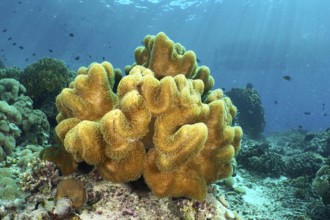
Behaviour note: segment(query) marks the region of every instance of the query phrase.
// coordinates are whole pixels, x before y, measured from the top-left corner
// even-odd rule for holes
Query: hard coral
[[[330,166],[328,165],[324,165],[318,170],[312,184],[313,190],[318,193],[321,197],[323,202],[325,205],[329,205],[330,203]]]
[[[71,74],[62,61],[52,58],[42,58],[37,62],[30,65],[26,67],[20,77],[20,82],[26,87],[27,91],[27,95],[31,97],[34,101],[34,104],[38,107],[50,96],[55,97],[69,82]]]
[[[36,62],[29,65],[25,68],[23,72],[19,77],[19,81],[25,86],[27,91],[27,95],[31,97],[34,103],[34,107],[39,108],[46,114],[50,124],[55,126],[56,122],[55,118],[57,113],[56,108],[54,101],[56,96],[61,90],[67,86],[72,79],[74,75],[71,71],[68,70],[64,62],[57,59],[51,58],[42,58]]]
[[[230,163],[239,150],[242,131],[240,127],[231,127],[236,111],[229,98],[224,96],[221,90],[209,91],[214,82],[207,67],[198,67],[195,55],[192,51],[186,51],[180,44],[174,44],[164,33],[160,33],[156,36],[147,36],[145,40],[146,47],[136,49],[136,64],[125,69],[130,73],[119,81],[116,94],[114,88],[116,80],[120,78],[108,61],[101,64],[93,63],[87,68],[80,68],[74,82],[57,97],[56,102],[59,112],[57,119],[59,123],[56,129],[57,135],[67,151],[71,154],[76,162],[85,162],[95,166],[101,175],[106,179],[116,182],[126,182],[138,179],[142,174],[150,189],[159,197],[171,196],[176,197],[184,196],[201,200],[205,198],[207,185],[221,178],[228,177],[232,172],[232,167]]]
[[[248,85],[246,88],[234,88],[225,93],[231,98],[233,102],[240,110],[239,114],[236,120],[243,129],[245,134],[254,139],[257,139],[261,137],[261,134],[264,130],[265,124],[265,118],[264,109],[261,102],[260,97],[256,89],[255,89]]]
[[[0,79],[0,149],[0,162],[6,156],[11,154],[16,145],[32,143],[41,145],[46,143],[48,139],[49,125],[45,115],[42,111],[32,108],[32,101],[29,96],[25,96],[26,88],[16,80],[11,78]]]

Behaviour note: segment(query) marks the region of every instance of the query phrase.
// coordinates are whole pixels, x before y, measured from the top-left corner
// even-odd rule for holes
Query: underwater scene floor
[[[159,199],[152,194],[141,180],[128,184],[116,184],[102,180],[94,170],[80,171],[65,177],[61,175],[54,164],[38,159],[38,153],[43,147],[32,145],[26,146],[24,150],[17,148],[13,154],[0,164],[0,219],[126,219],[249,219],[262,220],[297,219],[329,219],[330,211],[327,191],[329,176],[323,173],[320,177],[320,167],[328,166],[329,161],[325,159],[330,150],[330,131],[314,133],[298,130],[292,130],[287,132],[273,134],[258,140],[254,140],[244,137],[233,177],[219,181],[209,186],[208,193],[205,201],[198,201],[182,198],[167,198]],[[69,201],[64,195],[59,199],[61,192],[65,194],[65,190],[74,194]],[[80,190],[80,182],[82,185],[84,190]],[[68,180],[65,184],[62,180]]]

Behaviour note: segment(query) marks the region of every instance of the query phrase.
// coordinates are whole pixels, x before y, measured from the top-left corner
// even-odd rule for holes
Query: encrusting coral
[[[239,149],[242,132],[241,127],[231,127],[236,111],[229,98],[224,96],[220,89],[210,91],[214,81],[208,68],[198,66],[194,52],[185,50],[180,44],[174,44],[163,32],[155,36],[147,36],[144,41],[145,47],[136,48],[135,54],[136,64],[126,67],[127,76],[121,77],[119,72],[114,70],[111,64],[105,61],[101,64],[93,63],[87,68],[83,67],[79,69],[75,81],[71,83],[69,88],[64,89],[56,100],[58,110],[56,134],[67,152],[71,153],[75,163],[84,162],[95,166],[103,178],[115,182],[126,182],[136,180],[142,176],[151,190],[159,197],[188,197],[200,200],[204,200],[207,189],[207,185],[219,179],[229,177],[232,172],[231,160],[235,157]],[[114,88],[117,83],[119,88]]]

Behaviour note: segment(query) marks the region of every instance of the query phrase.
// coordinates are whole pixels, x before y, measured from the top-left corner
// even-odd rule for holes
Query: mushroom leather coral
[[[201,200],[206,197],[207,185],[219,179],[228,177],[232,172],[231,161],[239,150],[242,131],[240,127],[231,127],[233,117],[235,117],[236,111],[229,98],[224,96],[221,90],[210,91],[214,81],[207,67],[197,67],[196,56],[192,51],[186,52],[182,45],[172,43],[163,32],[155,36],[147,36],[145,40],[146,48],[137,48],[135,56],[137,63],[125,69],[129,73],[120,80],[116,93],[113,88],[116,83],[116,75],[110,63],[105,62],[101,64],[93,63],[87,68],[80,68],[74,82],[57,97],[56,102],[59,112],[57,119],[59,124],[56,128],[56,133],[67,152],[71,153],[76,162],[85,162],[96,167],[103,178],[115,182],[126,182],[136,180],[142,176],[149,187],[157,196],[162,197],[170,196],[175,197],[183,196]]]

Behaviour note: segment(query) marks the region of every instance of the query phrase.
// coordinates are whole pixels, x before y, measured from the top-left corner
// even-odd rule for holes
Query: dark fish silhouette
[[[33,53],[32,56],[35,56],[36,54],[37,53]]]
[[[274,104],[278,104],[278,101],[276,100],[275,99]]]
[[[19,49],[23,50],[25,48],[23,46],[19,46]]]
[[[310,112],[304,112],[305,115],[310,115],[312,113]]]
[[[291,81],[293,79],[288,75],[286,75],[282,77],[283,79],[287,81]]]
[[[298,128],[301,129],[304,127],[300,125],[299,126],[298,124]]]
[[[78,61],[80,58],[79,56],[76,56],[75,59],[76,60]]]
[[[3,32],[6,32],[7,30],[8,29],[3,29],[2,33]]]
[[[18,43],[13,42],[15,43],[12,43],[13,47],[14,46]]]
[[[10,37],[9,36],[8,41],[12,40],[12,37]]]
[[[327,113],[324,113],[323,116],[327,116]]]
[[[198,57],[196,60],[198,64],[202,62],[201,61]]]
[[[102,60],[105,61],[105,57],[102,57]]]
[[[71,37],[74,37],[74,33],[69,33],[70,38]]]
[[[53,53],[53,50],[51,49],[47,50],[51,53]]]

